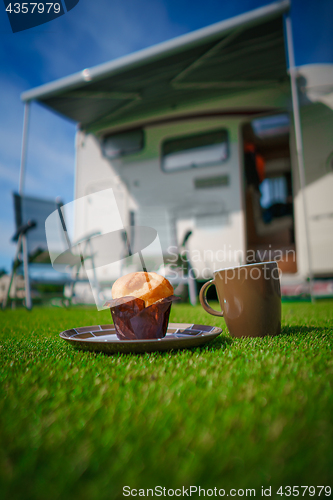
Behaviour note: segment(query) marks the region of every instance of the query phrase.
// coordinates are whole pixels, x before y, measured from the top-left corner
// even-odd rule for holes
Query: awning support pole
[[[30,100],[25,103],[24,111],[23,128],[22,136],[21,157],[20,167],[19,190],[19,194],[21,195],[23,194],[24,186],[25,174],[27,146],[28,142],[28,129],[29,125],[30,107]]]
[[[310,291],[311,301],[314,302],[313,291],[313,283],[312,260],[308,222],[308,213],[306,199],[306,189],[305,172],[303,146],[300,115],[298,93],[296,79],[296,72],[294,54],[291,19],[289,15],[285,19],[287,40],[287,44],[292,97],[292,102],[294,121],[294,125],[296,142],[297,160],[301,191],[301,195],[303,206],[303,210],[305,229],[306,251],[307,249],[308,266],[310,285]]]

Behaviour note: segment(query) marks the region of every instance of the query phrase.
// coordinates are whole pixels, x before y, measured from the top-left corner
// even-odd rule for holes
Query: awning
[[[155,113],[174,109],[181,105],[199,102],[207,97],[207,90],[210,97],[226,97],[237,92],[280,84],[288,80],[284,37],[283,16],[290,6],[289,0],[283,0],[224,21],[102,65],[94,67],[23,93],[22,101],[36,100],[57,112],[79,123],[82,128],[101,128],[116,124],[120,121],[129,122]]]

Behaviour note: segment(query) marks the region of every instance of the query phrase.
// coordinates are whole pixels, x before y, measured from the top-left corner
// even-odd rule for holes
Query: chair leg
[[[7,306],[13,281],[13,280],[15,277],[15,269],[14,271],[15,265],[15,260],[12,267],[12,269],[7,289],[4,295],[4,297],[2,303],[2,309],[5,309]]]
[[[93,273],[94,286],[96,290],[97,297],[99,301],[101,300],[105,301],[105,300],[102,289],[101,288],[98,280],[95,266],[93,250],[90,238],[87,243],[88,245],[89,243],[89,249],[91,257],[91,261]]]
[[[2,303],[2,307],[4,310],[7,306],[8,301],[10,296],[10,293],[13,281],[15,277],[16,272],[15,271],[15,265],[17,261],[19,253],[20,253],[22,240],[22,235],[20,235],[18,240],[16,252],[13,263],[9,281],[7,290],[5,294],[4,293],[4,298]]]
[[[69,300],[72,301],[74,294],[74,280],[71,284],[70,282],[69,288],[70,286],[69,291]]]
[[[33,309],[32,308],[31,294],[30,283],[28,265],[28,260],[27,245],[26,236],[25,233],[22,237],[23,256],[24,270],[25,293],[26,297],[25,296],[26,308],[29,310]]]

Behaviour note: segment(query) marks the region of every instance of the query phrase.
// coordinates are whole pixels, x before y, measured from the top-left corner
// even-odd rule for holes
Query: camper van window
[[[228,157],[228,134],[226,129],[213,131],[166,140],[162,145],[162,155],[161,162],[162,170],[166,172],[172,172],[180,170],[196,168],[217,165],[225,161]]]
[[[102,149],[104,156],[109,159],[113,159],[132,154],[136,153],[142,150],[144,146],[144,133],[142,129],[139,129],[130,131],[111,135],[107,136],[102,139]]]
[[[289,133],[290,125],[290,120],[288,114],[280,114],[278,115],[270,116],[256,119],[252,121],[252,127],[254,132],[256,136],[262,139],[270,137],[285,135]]]

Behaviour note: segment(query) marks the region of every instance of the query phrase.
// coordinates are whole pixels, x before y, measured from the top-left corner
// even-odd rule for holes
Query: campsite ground
[[[304,487],[332,486],[333,454],[333,358],[333,301],[322,301],[313,305],[308,303],[287,303],[283,305],[283,331],[279,337],[259,339],[232,339],[226,331],[222,320],[209,316],[200,308],[182,304],[173,306],[172,321],[218,325],[224,327],[224,333],[206,347],[176,352],[135,355],[106,355],[77,351],[57,336],[60,331],[73,327],[110,322],[109,312],[78,308],[36,308],[30,313],[22,309],[2,312],[0,318],[0,494],[2,499],[47,500],[88,499],[109,500],[123,497],[123,486],[133,489],[163,486],[166,490],[194,486],[209,489],[225,489],[225,496],[248,496],[246,489],[255,489],[256,496],[262,496],[262,487],[271,489],[273,499],[288,496],[288,486],[299,487],[299,496],[308,497],[313,491]],[[327,497],[324,488],[320,496]]]

